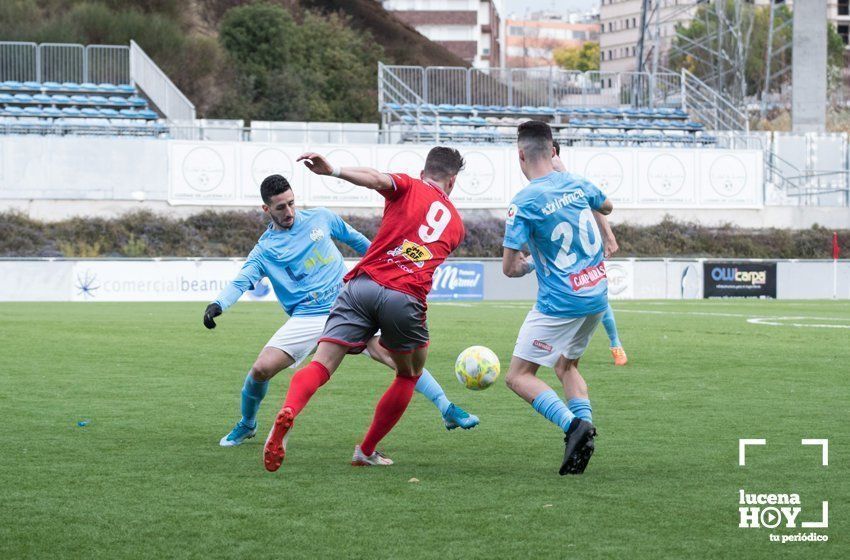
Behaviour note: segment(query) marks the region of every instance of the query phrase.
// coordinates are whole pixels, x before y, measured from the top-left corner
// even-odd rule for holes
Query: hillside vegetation
[[[0,40],[17,41],[126,45],[132,39],[139,43],[196,105],[199,117],[256,120],[373,121],[377,118],[376,79],[378,60],[390,64],[433,65],[464,65],[463,61],[394,18],[374,0],[327,1],[263,0],[1,0],[0,5]]]
[[[259,211],[209,211],[178,219],[141,211],[126,214],[114,219],[74,218],[57,222],[41,222],[15,212],[0,213],[0,257],[245,257],[267,225],[265,217]],[[832,231],[818,226],[804,230],[760,229],[751,230],[730,226],[708,227],[666,219],[654,226],[614,225],[620,248],[619,257],[715,257],[738,258],[831,258]],[[468,233],[454,257],[501,257],[504,223],[502,219],[471,212],[463,220]],[[374,238],[380,220],[379,216],[347,216],[346,220],[370,239]],[[839,231],[843,256],[850,255],[850,230]],[[341,247],[347,256],[355,256],[349,248]]]

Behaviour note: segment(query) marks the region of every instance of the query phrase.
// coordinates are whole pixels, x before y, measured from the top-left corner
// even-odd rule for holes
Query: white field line
[[[633,309],[618,307],[615,313],[631,313],[653,315],[668,315],[691,316],[720,317],[742,318],[751,324],[773,326],[781,326],[801,328],[817,328],[850,329],[850,318],[798,316],[755,316],[751,314],[715,312],[687,311],[669,311],[642,309]],[[484,302],[492,306],[508,309],[523,309],[530,310],[534,304],[530,302],[528,304],[510,303]],[[472,307],[479,304],[455,302],[437,302],[428,305],[440,305],[460,307]],[[801,321],[803,320],[812,320],[846,322],[846,324],[806,323],[790,323],[782,321]]]

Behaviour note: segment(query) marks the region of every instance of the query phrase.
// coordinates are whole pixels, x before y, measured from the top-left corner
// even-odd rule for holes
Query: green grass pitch
[[[200,324],[204,304],[0,304],[0,404],[4,429],[0,458],[0,558],[403,558],[501,559],[506,558],[850,558],[850,328],[849,302],[705,301],[682,302],[615,302],[620,331],[631,361],[626,368],[613,367],[601,326],[582,362],[599,431],[597,452],[583,477],[559,477],[563,435],[505,387],[504,377],[517,331],[531,303],[431,304],[429,312],[432,343],[428,366],[454,400],[482,418],[479,429],[446,432],[434,407],[419,395],[381,447],[397,464],[388,469],[356,469],[348,465],[353,447],[368,426],[375,403],[390,381],[390,373],[365,357],[351,357],[298,418],[282,468],[274,475],[263,470],[260,451],[271,420],[279,408],[292,372],[275,377],[260,413],[260,434],[242,447],[223,449],[216,444],[238,418],[239,391],[247,368],[285,316],[275,304],[241,303],[225,314],[211,333]],[[828,543],[774,543],[768,537],[802,530],[738,529],[738,490],[756,493],[798,493],[802,501],[800,520],[819,520],[822,499],[830,503]],[[502,360],[503,376],[485,392],[466,391],[453,377],[453,362],[460,350],[474,343],[492,347]],[[750,449],[746,467],[738,466],[738,438],[767,438],[767,446]],[[820,448],[801,446],[801,438],[829,438],[829,467],[820,465]],[[778,320],[783,326],[749,323],[749,317],[803,317]],[[544,369],[542,377],[555,387],[554,373]]]

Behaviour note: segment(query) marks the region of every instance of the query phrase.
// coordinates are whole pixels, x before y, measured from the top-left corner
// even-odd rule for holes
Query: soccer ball
[[[470,390],[483,390],[492,385],[498,377],[500,372],[500,363],[498,357],[489,348],[482,346],[472,346],[462,351],[456,360],[455,371],[458,381]]]

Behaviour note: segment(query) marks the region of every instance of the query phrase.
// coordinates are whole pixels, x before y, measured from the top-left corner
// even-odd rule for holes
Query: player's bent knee
[[[267,381],[274,377],[283,368],[279,368],[278,365],[263,361],[256,361],[251,369],[251,376],[257,381]]]

